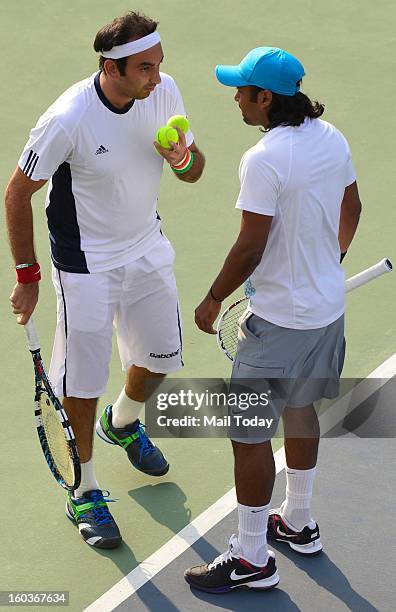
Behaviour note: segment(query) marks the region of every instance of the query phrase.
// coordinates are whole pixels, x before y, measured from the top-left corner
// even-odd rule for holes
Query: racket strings
[[[245,300],[244,300],[233,307],[224,315],[219,332],[220,341],[222,345],[229,355],[230,355],[234,358],[237,350],[238,340],[239,322],[244,313],[246,312],[247,304]]]
[[[39,405],[41,412],[41,419],[50,453],[52,458],[52,462],[55,467],[68,486],[72,486],[75,479],[73,457],[66,438],[65,430],[60,420],[57,415],[57,412],[46,395],[47,394],[43,394],[40,401]]]

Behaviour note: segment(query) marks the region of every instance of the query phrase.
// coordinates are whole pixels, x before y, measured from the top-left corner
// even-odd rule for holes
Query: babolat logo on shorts
[[[150,353],[149,356],[155,358],[164,359],[173,357],[177,355],[178,355],[180,349],[177,349],[176,351],[166,354],[162,354]]]

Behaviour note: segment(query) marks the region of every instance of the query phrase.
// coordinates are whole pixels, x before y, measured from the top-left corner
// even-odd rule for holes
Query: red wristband
[[[40,281],[41,279],[40,265],[37,262],[27,267],[20,267],[22,268],[17,267],[16,274],[17,282],[23,284],[27,284]]]

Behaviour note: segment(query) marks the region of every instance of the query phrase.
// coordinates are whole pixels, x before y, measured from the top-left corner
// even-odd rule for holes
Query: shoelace
[[[140,423],[138,428],[140,448],[139,462],[141,462],[143,456],[146,456],[152,453],[155,449],[154,445],[153,445],[148,437],[145,433],[145,428],[144,424]]]
[[[221,554],[213,560],[214,561],[207,566],[210,570],[215,568],[218,564],[223,565],[223,563],[226,563],[234,558],[237,558],[237,555],[233,554],[233,541],[235,537],[234,535],[230,537],[229,546],[228,550]]]
[[[93,514],[95,522],[99,525],[102,525],[112,523],[113,521],[111,514],[106,506],[99,505],[100,502],[108,503],[117,501],[113,499],[109,499],[110,491],[96,491],[91,494],[89,501],[93,503],[93,506],[91,510]]]

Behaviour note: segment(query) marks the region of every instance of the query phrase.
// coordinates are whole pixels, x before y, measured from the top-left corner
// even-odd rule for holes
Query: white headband
[[[115,46],[109,51],[101,51],[100,53],[104,58],[113,59],[118,59],[126,57],[130,55],[136,54],[148,49],[154,46],[159,43],[161,39],[157,31],[134,41],[129,42],[121,45]]]

